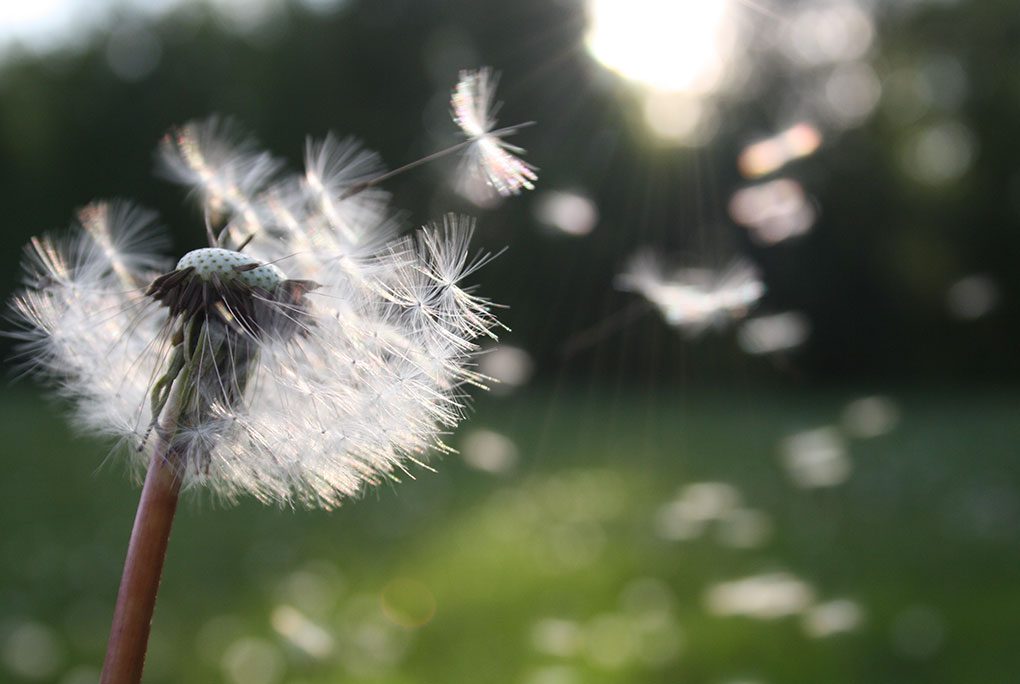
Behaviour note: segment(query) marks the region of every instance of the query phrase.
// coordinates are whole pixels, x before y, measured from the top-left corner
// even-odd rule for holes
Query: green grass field
[[[481,427],[504,434],[516,444],[518,460],[482,460],[499,473],[479,471],[457,455],[433,463],[437,469],[373,491],[335,512],[280,511],[249,503],[226,509],[194,494],[181,505],[156,613],[146,682],[474,684],[690,683],[835,684],[1013,682],[1020,667],[1020,399],[1002,394],[894,394],[901,418],[890,432],[870,439],[844,437],[853,470],[847,482],[811,490],[792,485],[780,461],[778,444],[789,433],[838,423],[849,394],[765,395],[748,390],[736,396],[536,393],[483,400],[454,443]],[[0,681],[95,683],[138,491],[100,442],[72,438],[58,409],[24,390],[8,393],[1,402],[4,475],[0,482]],[[686,489],[703,482],[728,484]]]

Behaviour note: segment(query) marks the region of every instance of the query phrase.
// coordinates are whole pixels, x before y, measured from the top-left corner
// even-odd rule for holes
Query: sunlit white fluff
[[[470,187],[473,181],[480,177],[491,188],[502,197],[519,194],[523,190],[533,190],[537,175],[535,168],[514,155],[525,153],[522,148],[510,144],[503,138],[516,132],[520,125],[496,130],[496,115],[501,105],[495,101],[495,90],[499,79],[490,68],[462,71],[451,98],[452,117],[471,142],[468,148],[461,171],[461,185]]]
[[[394,239],[384,195],[344,197],[344,189],[375,170],[377,161],[351,144],[328,139],[308,146],[308,168],[302,177],[280,177],[269,157],[242,139],[220,140],[218,120],[188,123],[161,145],[162,164],[221,215],[211,226],[231,250],[248,241],[234,262],[274,263],[280,286],[242,290],[246,299],[224,297],[200,315],[174,314],[171,282],[198,276],[182,267],[198,258],[193,253],[177,267],[160,255],[161,239],[151,214],[122,203],[89,205],[69,236],[35,238],[27,251],[25,288],[13,301],[24,358],[33,368],[55,378],[85,428],[120,438],[132,446],[133,462],[143,468],[155,441],[172,440],[171,454],[186,487],[204,485],[228,501],[248,493],[266,502],[331,507],[369,484],[393,477],[434,450],[447,450],[442,439],[464,417],[464,384],[480,384],[483,378],[471,369],[476,339],[498,326],[488,301],[474,293],[463,281],[489,258],[469,255],[472,220],[453,215],[408,237]],[[186,348],[195,377],[176,374],[165,392],[152,392]],[[245,267],[224,267],[216,288],[240,287]],[[241,219],[247,232],[220,231]],[[242,311],[237,302],[253,306],[255,313]],[[182,329],[194,348],[179,340]],[[201,249],[199,256],[220,253]]]
[[[329,133],[324,140],[307,139],[305,155],[305,174],[302,180],[304,189],[309,199],[314,203],[334,234],[339,234],[353,249],[369,236],[362,234],[372,229],[377,228],[386,212],[390,194],[377,187],[366,188],[354,194],[348,194],[358,186],[382,174],[385,170],[381,159],[377,153],[366,150],[353,138],[339,139]],[[389,239],[393,235],[383,232],[382,239]]]
[[[168,132],[161,142],[157,159],[159,172],[170,180],[191,187],[198,193],[202,206],[210,220],[216,221],[225,216],[231,216],[235,229],[240,227],[242,233],[252,233],[263,229],[265,218],[259,214],[265,208],[254,203],[253,199],[266,188],[283,166],[282,162],[259,148],[253,140],[245,136],[236,123],[229,119],[214,116],[207,119],[191,121]]]
[[[702,269],[681,269],[669,271],[660,256],[650,251],[643,251],[633,256],[623,273],[617,276],[617,287],[640,294],[658,309],[666,322],[690,334],[698,334],[713,325],[722,325],[734,319],[742,318],[764,294],[765,288],[754,267],[746,261],[736,259],[722,270]]]

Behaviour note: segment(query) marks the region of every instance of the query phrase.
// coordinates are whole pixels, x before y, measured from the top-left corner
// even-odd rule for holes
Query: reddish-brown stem
[[[137,684],[141,679],[153,612],[180,488],[180,481],[167,460],[167,445],[161,439],[155,450],[145,480],[129,544],[112,624],[111,632],[101,678],[101,684]]]

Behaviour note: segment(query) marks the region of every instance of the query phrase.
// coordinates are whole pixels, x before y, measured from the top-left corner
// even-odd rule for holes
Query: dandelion
[[[454,214],[411,235],[397,239],[385,192],[372,188],[350,191],[381,172],[378,158],[352,141],[309,141],[304,176],[284,175],[281,165],[226,121],[214,118],[180,126],[165,137],[158,151],[160,171],[191,189],[204,210],[209,247],[191,251],[174,263],[162,255],[165,243],[154,215],[125,201],[97,202],[83,209],[69,236],[34,238],[27,249],[25,287],[12,301],[23,358],[31,368],[54,379],[83,427],[125,441],[132,465],[147,472],[124,573],[102,682],[139,681],[159,576],[179,491],[203,488],[229,503],[246,494],[266,503],[331,509],[363,488],[407,473],[412,464],[423,464],[430,451],[450,451],[443,439],[465,416],[465,386],[483,383],[472,367],[478,337],[494,337],[498,324],[489,303],[464,282],[490,258],[468,252],[474,223]]]
[[[695,336],[711,326],[724,325],[734,319],[742,318],[764,294],[765,288],[754,267],[748,262],[737,259],[721,270],[705,269],[682,269],[668,272],[659,255],[646,251],[633,256],[626,269],[617,278],[617,287],[622,290],[636,292],[657,308],[667,323]]]
[[[496,115],[502,104],[495,101],[495,93],[498,77],[489,67],[477,70],[466,70],[461,72],[451,100],[452,115],[454,120],[468,138],[468,147],[461,173],[461,185],[469,184],[474,179],[481,177],[487,185],[503,197],[519,194],[523,189],[532,190],[537,177],[535,168],[514,155],[522,154],[524,150],[507,142],[504,138],[530,123],[521,124],[497,130]]]

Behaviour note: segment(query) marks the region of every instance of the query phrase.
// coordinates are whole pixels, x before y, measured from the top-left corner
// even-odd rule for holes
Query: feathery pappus
[[[362,184],[383,171],[378,157],[355,142],[330,136],[307,144],[304,174],[294,175],[225,120],[216,118],[184,124],[167,135],[157,151],[161,173],[192,190],[204,210],[210,246],[190,252],[175,262],[165,257],[167,245],[154,214],[124,201],[97,202],[83,209],[69,235],[36,237],[27,248],[25,286],[12,302],[25,364],[54,379],[84,428],[127,441],[141,469],[158,442],[185,487],[204,486],[229,502],[247,493],[265,502],[332,508],[367,485],[396,476],[434,450],[447,451],[442,439],[465,415],[465,385],[482,385],[484,378],[472,369],[477,339],[500,327],[489,303],[464,282],[491,257],[469,252],[473,220],[454,215],[400,238],[384,191]]]
[[[735,319],[743,318],[765,293],[765,286],[753,265],[742,259],[735,259],[722,269],[693,268],[669,270],[662,257],[651,251],[641,251],[633,256],[622,273],[617,276],[616,283],[618,289],[639,293],[658,310],[667,323],[691,335],[697,335],[712,326],[723,326]]]
[[[468,139],[468,144],[460,174],[460,185],[471,195],[472,182],[480,179],[500,196],[505,197],[520,194],[522,190],[532,190],[538,177],[535,168],[518,157],[524,150],[507,142],[506,137],[531,124],[527,123],[496,129],[497,122],[496,115],[502,105],[494,99],[499,77],[489,67],[476,70],[465,70],[460,72],[458,82],[451,96],[451,107],[453,119]]]

